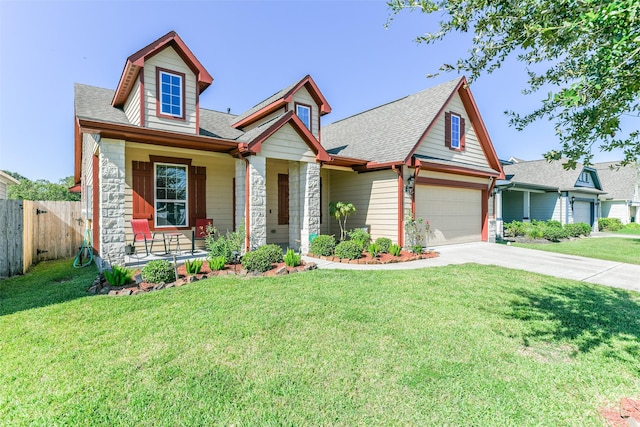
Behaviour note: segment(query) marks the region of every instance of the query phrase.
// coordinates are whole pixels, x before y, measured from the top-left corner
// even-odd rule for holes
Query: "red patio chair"
[[[164,233],[160,232],[155,232],[152,234],[150,230],[148,220],[144,219],[131,219],[131,225],[133,230],[134,236],[134,244],[137,242],[144,242],[147,257],[152,251],[154,242],[158,242],[162,241],[164,245],[165,254],[167,251],[166,239]],[[157,233],[161,235],[161,237],[156,237]],[[152,243],[149,248],[148,243]]]

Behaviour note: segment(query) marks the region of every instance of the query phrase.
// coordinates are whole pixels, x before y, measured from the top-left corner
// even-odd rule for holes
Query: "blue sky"
[[[201,107],[239,114],[275,92],[310,73],[334,110],[322,120],[329,123],[457,77],[453,72],[430,79],[425,75],[435,72],[442,63],[452,63],[469,48],[470,35],[456,35],[435,46],[418,45],[414,36],[436,29],[437,17],[414,12],[402,13],[385,29],[389,11],[384,1],[90,1],[0,1],[0,169],[17,172],[31,179],[46,179],[54,182],[73,173],[73,86],[75,82],[115,89],[127,57],[169,31],[175,30],[214,77],[214,83],[201,97]],[[508,126],[504,110],[510,109],[523,113],[531,111],[546,94],[521,95],[527,77],[521,65],[512,62],[501,69],[474,82],[471,89],[497,152],[501,158],[516,157],[533,160],[557,145],[552,124],[544,120],[520,132]],[[595,161],[616,160],[620,155],[596,153]]]

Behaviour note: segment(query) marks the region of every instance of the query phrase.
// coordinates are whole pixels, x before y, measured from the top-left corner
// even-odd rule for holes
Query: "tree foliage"
[[[80,195],[76,193],[70,193],[69,188],[75,184],[72,176],[61,179],[58,183],[52,183],[47,180],[41,179],[33,181],[17,173],[6,171],[5,172],[18,180],[20,184],[8,186],[8,199],[16,199],[42,201],[80,201]]]
[[[442,13],[438,30],[417,37],[417,41],[429,44],[443,40],[447,34],[457,32],[473,32],[474,36],[468,56],[459,59],[456,65],[442,64],[440,71],[456,71],[468,74],[470,83],[483,73],[491,73],[500,67],[507,57],[514,56],[525,65],[529,86],[522,91],[528,94],[552,88],[541,105],[533,111],[525,114],[509,111],[510,124],[520,130],[538,119],[546,118],[554,122],[560,147],[545,154],[548,160],[567,159],[564,167],[573,168],[580,159],[588,164],[593,156],[592,149],[595,143],[603,152],[621,148],[624,156],[623,165],[640,157],[639,129],[640,55],[640,2],[636,0],[432,0],[393,0],[388,3],[392,11],[391,17],[405,9],[420,10],[426,13]],[[631,123],[630,129],[623,129],[622,118]]]
[[[339,224],[341,232],[340,240],[345,240],[346,236],[346,223],[348,217],[356,212],[356,208],[352,203],[348,202],[337,201],[335,202],[331,202],[329,206],[331,216],[335,217]]]

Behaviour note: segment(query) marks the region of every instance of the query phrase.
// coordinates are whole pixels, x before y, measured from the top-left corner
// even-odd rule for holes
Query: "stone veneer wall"
[[[249,232],[250,240],[250,250],[266,244],[266,210],[266,158],[252,155],[249,159],[250,189],[250,228]]]
[[[101,198],[99,205],[100,213],[99,217],[100,255],[104,263],[124,265],[125,229],[125,156],[124,152],[125,144],[123,140],[114,140],[102,139],[99,143],[100,148],[99,163],[100,191]]]
[[[301,246],[301,252],[306,255],[309,251],[309,238],[310,234],[320,234],[320,165],[317,163],[300,163],[301,184],[300,188],[303,195],[302,204],[302,211]]]
[[[300,190],[301,186],[300,163],[296,161],[289,161],[288,167],[289,171],[289,210],[290,214],[289,229],[289,247],[299,250],[300,241],[301,223],[301,195]]]

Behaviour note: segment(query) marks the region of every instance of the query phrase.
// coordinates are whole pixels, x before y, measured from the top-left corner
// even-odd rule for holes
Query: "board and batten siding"
[[[319,117],[319,108],[314,99],[305,87],[303,87],[294,94],[292,98],[293,102],[289,104],[290,110],[296,112],[295,103],[305,104],[306,105],[311,106],[311,132],[317,139],[319,136],[319,126],[320,122]]]
[[[261,151],[258,155],[266,158],[306,162],[311,163],[316,162],[316,156],[306,143],[298,134],[290,124],[286,124],[265,141],[261,145]]]
[[[145,126],[149,128],[180,132],[187,132],[193,134],[197,134],[196,123],[196,94],[197,88],[195,75],[173,48],[169,46],[149,59],[145,62],[144,71],[145,105]],[[184,104],[185,112],[185,120],[178,119],[158,117],[156,108],[157,102],[157,93],[156,80],[158,67],[166,70],[185,74],[185,100]]]
[[[530,219],[534,220],[545,221],[550,220],[561,221],[560,210],[560,206],[558,193],[530,193]]]
[[[354,172],[347,172],[330,170],[330,200],[324,203],[339,201],[350,202],[356,207],[356,213],[350,216],[347,221],[347,230],[365,226],[369,227],[372,240],[381,237],[387,237],[397,244],[398,232],[398,198],[397,194],[398,186],[397,182],[398,178],[396,173],[392,171],[383,171],[358,174]],[[330,218],[330,232],[338,238],[340,234],[340,229],[336,219]]]
[[[443,114],[437,118],[436,122],[420,145],[416,151],[415,155],[425,156],[462,163],[471,166],[490,167],[484,152],[479,142],[474,128],[461,100],[460,96],[456,93],[449,102],[444,111],[454,112],[461,115],[465,121],[465,151],[459,151],[450,149],[445,146],[445,115]]]
[[[192,158],[192,166],[206,166],[206,204],[207,218],[211,218],[219,233],[223,235],[228,231],[233,231],[233,179],[235,175],[235,159],[225,155],[213,153],[205,153],[192,150],[181,150],[177,149],[165,150],[161,149],[151,150],[145,145],[128,142],[125,148],[126,167],[125,178],[125,227],[127,243],[133,240],[130,223],[133,211],[132,180],[132,161],[149,161],[149,155],[183,158]],[[190,247],[191,230],[179,230],[185,235],[181,240],[182,249]]]
[[[285,244],[289,243],[289,224],[278,225],[278,216],[279,212],[278,205],[278,175],[281,174],[289,175],[288,161],[272,159],[267,159],[266,174],[266,189],[267,233],[267,243]],[[297,212],[290,212],[290,216],[298,214]]]
[[[134,85],[134,87],[125,103],[124,107],[124,111],[130,123],[137,126],[141,126],[140,117],[141,117],[140,110],[140,77],[138,76]]]

